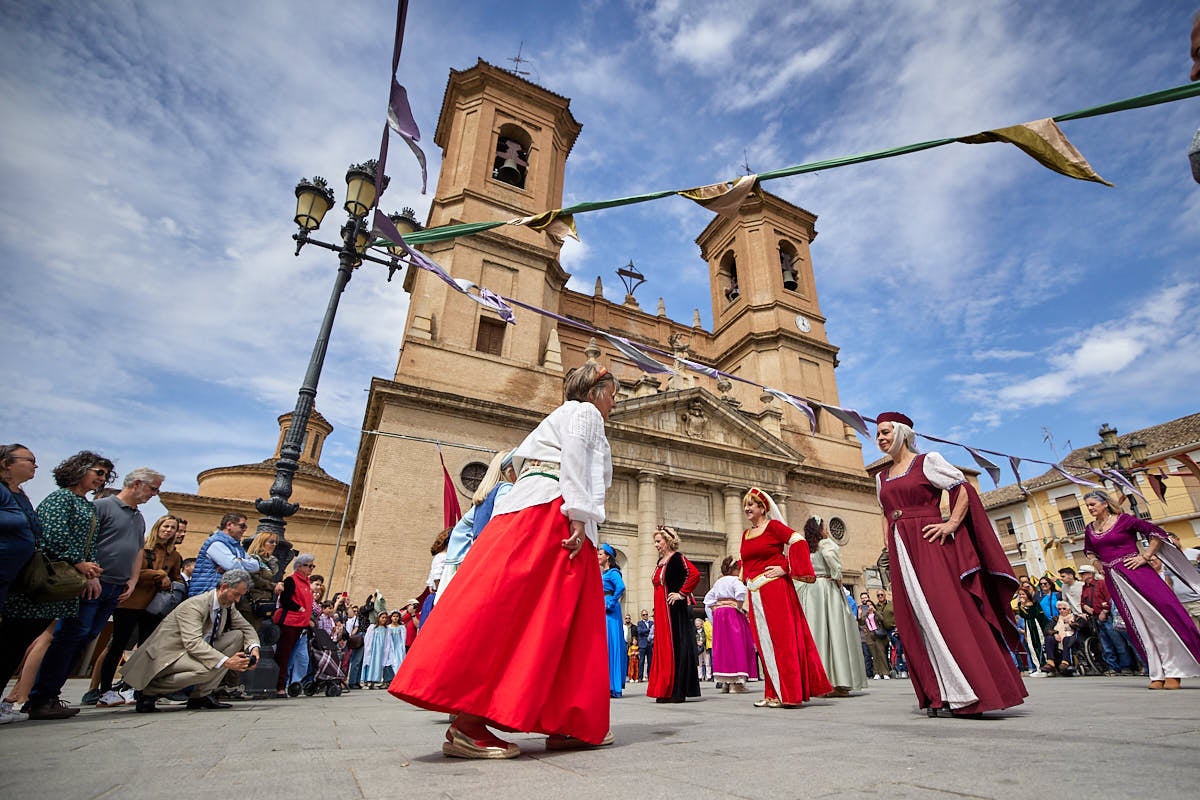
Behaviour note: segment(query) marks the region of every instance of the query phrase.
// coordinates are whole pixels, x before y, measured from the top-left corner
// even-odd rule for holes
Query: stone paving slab
[[[1090,800],[1193,797],[1200,774],[1200,680],[1178,692],[1149,692],[1142,678],[1028,679],[1031,695],[1024,706],[978,720],[930,719],[917,709],[907,680],[871,681],[867,690],[847,699],[816,700],[802,709],[755,709],[762,685],[747,695],[723,695],[704,684],[704,698],[681,705],[658,705],[644,697],[644,684],[634,684],[611,706],[616,745],[589,751],[546,752],[541,736],[515,735],[523,757],[508,762],[446,759],[439,752],[447,717],[413,708],[380,691],[358,691],[335,698],[315,697],[238,703],[229,711],[190,712],[176,705],[154,715],[137,715],[131,706],[87,710],[67,721],[14,723],[0,728],[0,798],[152,798],[271,797],[330,800],[370,798],[549,798],[556,800],[687,798],[994,798],[1002,800],[1069,793]],[[87,685],[72,680],[64,697],[77,700]]]

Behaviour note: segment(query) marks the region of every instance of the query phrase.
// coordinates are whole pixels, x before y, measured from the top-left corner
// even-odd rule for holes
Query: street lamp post
[[[302,179],[295,189],[297,201],[295,221],[301,230],[292,237],[296,242],[296,256],[307,243],[337,252],[339,264],[335,281],[297,400],[276,464],[276,473],[267,499],[258,498],[254,503],[261,516],[257,529],[284,538],[286,519],[299,511],[299,504],[290,502],[294,475],[298,468],[307,426],[312,410],[333,324],[341,297],[355,270],[365,260],[389,266],[389,280],[398,263],[397,258],[403,251],[397,246],[387,248],[393,255],[391,260],[380,259],[365,253],[371,241],[371,229],[365,218],[374,206],[377,193],[375,182],[376,161],[370,160],[362,164],[352,165],[346,173],[347,191],[344,207],[349,218],[340,231],[342,242],[339,246],[310,238],[334,203],[334,195],[324,178]],[[402,234],[421,228],[412,217],[412,209],[405,209],[405,214],[390,216]],[[384,175],[383,182],[385,189],[389,179]]]
[[[1100,447],[1089,449],[1086,458],[1090,467],[1097,469],[1104,467],[1114,470],[1127,480],[1131,485],[1135,485],[1135,477],[1136,467],[1146,461],[1146,444],[1135,435],[1128,441],[1128,449],[1119,445],[1118,438],[1118,431],[1106,422],[1098,431],[1101,441]],[[1131,510],[1135,516],[1141,517],[1136,494],[1129,495]]]

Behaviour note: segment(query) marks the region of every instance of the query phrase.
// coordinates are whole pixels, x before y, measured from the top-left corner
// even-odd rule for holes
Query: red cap
[[[878,415],[876,421],[877,423],[890,422],[896,422],[904,424],[911,428],[914,427],[913,421],[907,416],[899,412],[885,412]]]

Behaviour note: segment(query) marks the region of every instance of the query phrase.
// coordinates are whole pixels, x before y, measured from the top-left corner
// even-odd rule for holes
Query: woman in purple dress
[[[1200,676],[1200,632],[1176,596],[1149,563],[1155,555],[1170,566],[1195,591],[1200,592],[1200,576],[1181,551],[1170,542],[1166,531],[1146,521],[1122,512],[1105,492],[1097,490],[1084,494],[1084,502],[1095,521],[1085,529],[1085,553],[1093,557],[1096,567],[1103,566],[1109,591],[1127,625],[1131,640],[1150,675],[1149,690],[1180,689],[1181,678]],[[1145,550],[1138,552],[1138,533],[1148,538]]]
[[[892,456],[892,464],[876,477],[890,566],[896,626],[906,654],[910,678],[920,705],[930,717],[945,715],[971,716],[1020,704],[1027,693],[1010,654],[1023,650],[1010,603],[1018,584],[978,496],[961,472],[936,453],[920,454],[914,451],[912,419],[894,411],[878,416],[877,445]],[[943,522],[939,506],[943,490],[950,492],[950,519]]]

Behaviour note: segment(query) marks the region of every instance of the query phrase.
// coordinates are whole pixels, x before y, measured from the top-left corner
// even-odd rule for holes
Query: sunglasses
[[[108,469],[97,467],[93,467],[86,470],[93,473],[102,478],[106,478],[110,474]]]

